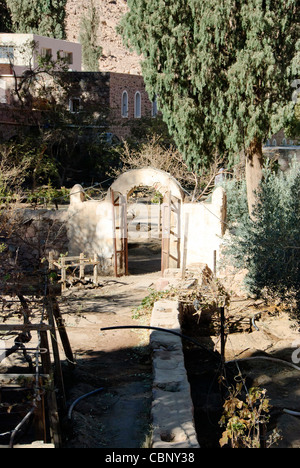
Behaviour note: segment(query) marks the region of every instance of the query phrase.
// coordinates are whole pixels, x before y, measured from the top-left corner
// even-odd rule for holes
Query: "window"
[[[141,118],[141,95],[139,91],[137,91],[135,95],[135,101],[134,114],[135,118]]]
[[[73,65],[73,53],[71,52],[65,52],[65,58],[67,63],[71,65],[72,63]]]
[[[80,98],[78,98],[72,97],[74,98],[70,98],[69,103],[69,111],[73,113],[77,113],[79,112],[81,108],[80,103]]]
[[[12,46],[0,46],[0,59],[6,59],[13,60],[14,58],[14,47]]]
[[[63,59],[66,63],[70,65],[73,64],[73,54],[72,52],[68,52],[61,50],[58,53],[58,58]]]
[[[158,113],[157,102],[156,100],[152,102],[152,117],[156,117]]]
[[[41,56],[47,58],[51,58],[52,56],[52,49],[50,48],[44,48],[44,46],[41,50]]]
[[[122,110],[121,108],[122,117],[127,118],[128,116],[128,95],[127,91],[124,91],[122,95]]]
[[[152,114],[151,112],[152,117],[156,117],[158,113],[157,102],[157,97],[155,93],[154,98],[152,102]]]

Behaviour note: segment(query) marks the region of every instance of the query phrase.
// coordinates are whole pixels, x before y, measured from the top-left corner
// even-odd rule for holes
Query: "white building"
[[[68,41],[41,36],[34,34],[24,34],[0,33],[0,103],[8,103],[7,90],[12,87],[14,76],[19,77],[28,69],[36,69],[38,66],[39,57],[50,57],[54,62],[58,62],[62,58],[68,66],[70,71],[81,71],[82,55],[81,44],[68,42]]]

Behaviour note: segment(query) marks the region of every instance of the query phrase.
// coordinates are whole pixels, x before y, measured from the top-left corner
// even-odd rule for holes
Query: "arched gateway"
[[[116,276],[123,274],[128,274],[128,231],[127,208],[128,199],[135,189],[145,187],[150,188],[161,194],[163,198],[163,203],[160,208],[159,217],[161,224],[161,268],[163,273],[166,268],[173,267],[180,268],[180,256],[181,207],[185,194],[181,186],[176,179],[169,174],[163,171],[148,167],[138,169],[134,169],[120,175],[111,186],[106,198],[111,202],[113,211],[114,253],[114,271]],[[147,218],[147,223],[152,222],[151,215]]]
[[[160,216],[161,262],[162,274],[168,268],[179,268],[183,270],[188,266],[199,264],[206,264],[213,270],[219,257],[220,248],[226,227],[225,219],[226,215],[226,194],[222,188],[218,187],[213,191],[209,200],[202,203],[194,203],[185,199],[185,192],[177,181],[169,174],[160,170],[147,167],[129,171],[119,176],[112,184],[105,198],[101,200],[86,200],[83,188],[79,185],[74,186],[70,195],[70,204],[66,214],[68,239],[68,251],[71,256],[77,256],[81,253],[88,255],[97,255],[99,262],[99,268],[103,274],[113,274],[122,275],[127,273],[128,251],[128,221],[130,237],[141,235],[141,231],[135,231],[137,216],[130,222],[131,212],[130,196],[134,190],[144,187],[152,189],[161,194],[163,199],[163,203],[150,206],[146,203],[137,209],[159,211]]]

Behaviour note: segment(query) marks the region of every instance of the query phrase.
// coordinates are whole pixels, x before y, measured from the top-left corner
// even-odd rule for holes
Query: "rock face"
[[[108,71],[122,73],[141,74],[140,59],[138,55],[128,50],[123,44],[122,37],[116,32],[116,28],[122,16],[126,13],[128,9],[126,0],[96,0],[94,4],[98,12],[100,20],[98,31],[98,44],[103,48],[103,53],[99,63],[100,71]],[[66,26],[67,40],[74,42],[79,42],[80,22],[82,17],[86,16],[91,6],[91,0],[67,0],[66,11]]]

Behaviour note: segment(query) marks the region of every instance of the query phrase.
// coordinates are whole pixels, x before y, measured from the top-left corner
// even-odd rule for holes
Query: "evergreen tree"
[[[234,266],[247,269],[246,284],[250,292],[260,296],[265,292],[286,302],[294,302],[298,310],[298,316],[300,320],[300,258],[299,254],[300,244],[299,228],[300,224],[300,178],[299,165],[295,161],[286,173],[275,174],[269,167],[263,170],[264,176],[258,196],[258,202],[254,210],[255,220],[245,219],[241,222],[235,223],[232,227],[232,234],[225,247],[225,253],[231,260]]]
[[[6,0],[0,0],[0,32],[4,33],[5,32],[10,32],[12,27],[10,15],[6,4]]]
[[[95,6],[93,0],[90,0],[90,7],[87,15],[82,17],[80,25],[80,31],[79,40],[82,45],[82,54],[83,66],[85,71],[99,71],[99,59],[102,53],[102,48],[99,46],[97,46],[97,33],[99,25],[99,17]]]
[[[5,0],[10,11],[12,20],[13,32],[20,33],[33,33],[54,38],[61,39],[65,39],[65,28],[64,24],[65,18],[65,12],[66,0]]]
[[[258,186],[263,170],[262,143],[271,134],[279,130],[292,115],[293,108],[291,83],[299,74],[299,11],[296,0],[151,0],[128,0],[129,11],[121,23],[120,30],[127,45],[134,48],[142,57],[142,69],[148,93],[152,96],[157,95],[161,111],[179,149],[189,163],[207,164],[216,151],[231,156],[243,149],[246,155],[246,169],[249,210],[251,214],[254,201],[254,191]]]

